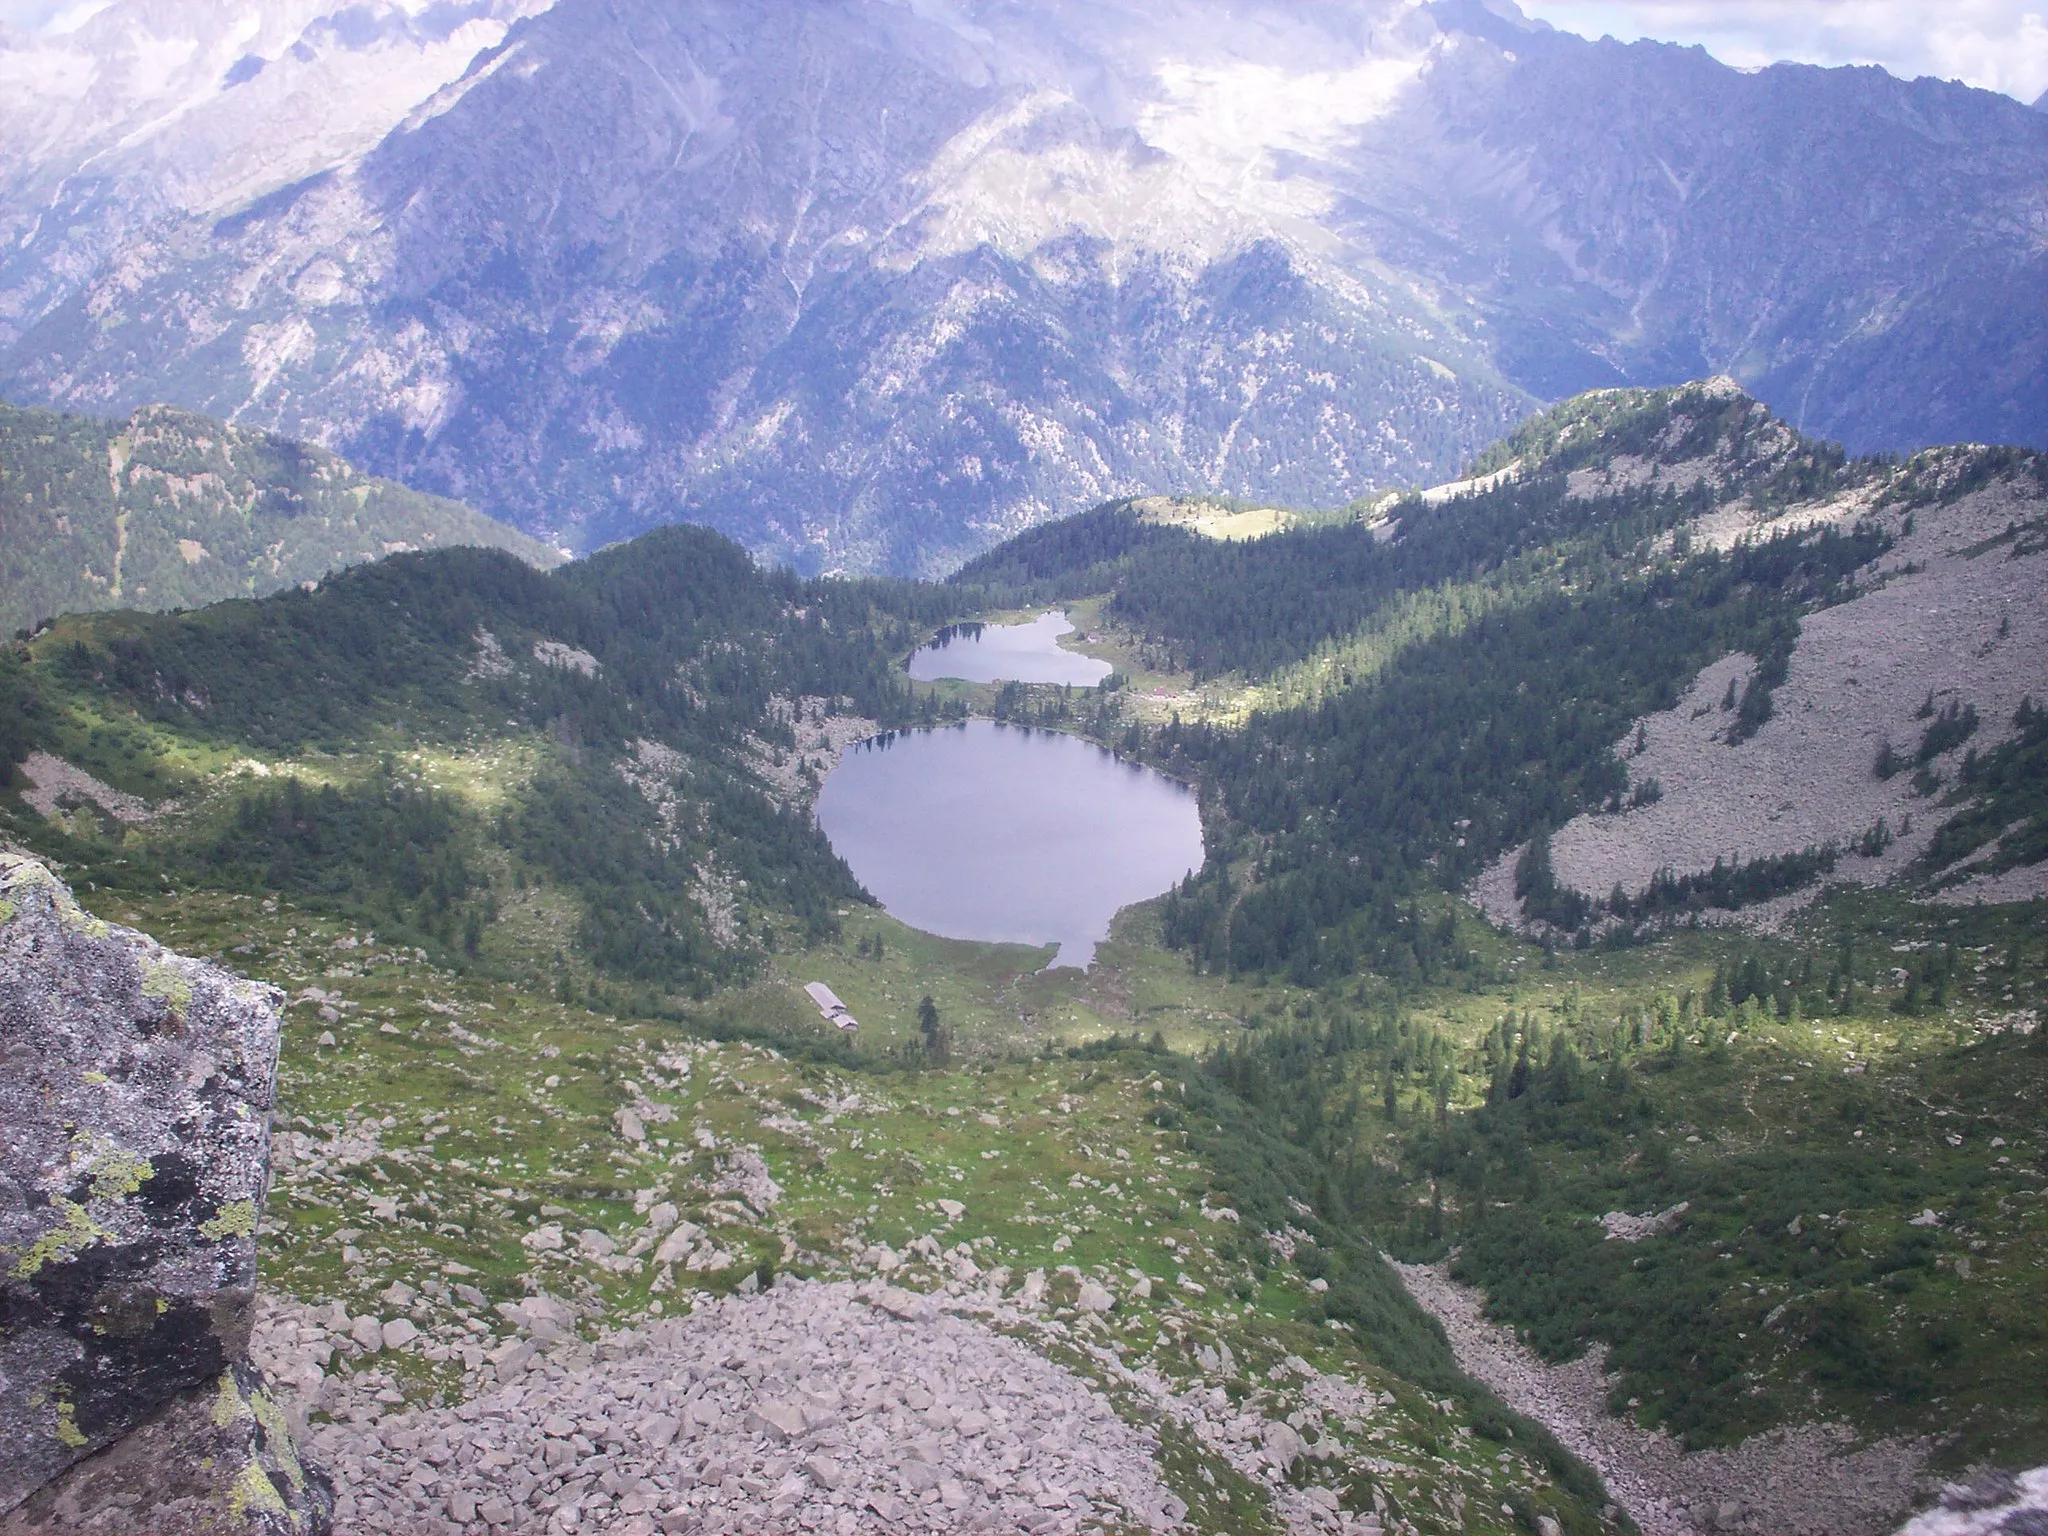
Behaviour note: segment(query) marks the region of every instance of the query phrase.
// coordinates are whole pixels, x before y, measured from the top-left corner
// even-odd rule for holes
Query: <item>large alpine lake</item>
[[[819,824],[856,876],[892,916],[915,928],[955,939],[1060,945],[1053,966],[1086,966],[1119,908],[1161,894],[1204,860],[1198,800],[1187,788],[1092,744],[1063,734],[974,719],[958,726],[890,733],[847,749],[816,802]]]

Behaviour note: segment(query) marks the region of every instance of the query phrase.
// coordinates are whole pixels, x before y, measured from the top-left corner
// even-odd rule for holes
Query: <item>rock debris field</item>
[[[335,1527],[341,1535],[605,1530],[631,1536],[671,1533],[934,1531],[1076,1532],[1116,1525],[1170,1529],[1186,1510],[1156,1475],[1156,1436],[1121,1422],[1106,1399],[1073,1374],[980,1323],[937,1311],[925,1297],[877,1284],[786,1281],[755,1297],[735,1296],[604,1342],[590,1364],[558,1364],[546,1356],[493,1392],[453,1407],[313,1429],[309,1447],[341,1488]]]
[[[1911,771],[1879,779],[1873,767],[1885,741],[1910,759],[1931,707],[1970,705],[1983,726],[1929,765],[1952,787],[1966,750],[1988,751],[2013,732],[2012,716],[2022,698],[2048,692],[2048,607],[2041,603],[2048,553],[2016,541],[2007,530],[2042,516],[2042,500],[2029,486],[1997,485],[1947,506],[1879,517],[1898,538],[1891,551],[1861,573],[1861,596],[1804,616],[1786,680],[1774,692],[1774,714],[1749,742],[1728,746],[1727,689],[1746,685],[1755,658],[1732,653],[1705,668],[1676,708],[1634,721],[1616,746],[1634,787],[1656,780],[1663,798],[1638,809],[1578,816],[1557,832],[1551,850],[1560,882],[1597,897],[1618,885],[1639,894],[1660,870],[1703,872],[1719,857],[1739,861],[1831,843],[1845,851],[1830,880],[1874,886],[1906,875],[1954,810],[1917,790]],[[1993,873],[1978,868],[1995,852],[1994,844],[1940,875],[1940,901],[2023,901],[2048,890],[2048,864]],[[1871,511],[1863,497],[1793,508],[1780,522],[1700,529],[1707,543],[1827,521],[1845,524]],[[1522,914],[1513,890],[1518,847],[1502,855],[1472,886],[1472,900],[1496,922],[1518,923]],[[1788,901],[1746,912],[1749,922],[1769,923],[1819,893],[1816,885]],[[1855,845],[1882,821],[1890,839],[1880,851],[1863,855]]]
[[[1731,1448],[1685,1454],[1679,1441],[1607,1414],[1608,1381],[1599,1351],[1555,1367],[1536,1358],[1509,1329],[1485,1319],[1482,1294],[1450,1280],[1445,1266],[1395,1265],[1411,1296],[1442,1323],[1460,1366],[1514,1408],[1548,1427],[1572,1453],[1596,1471],[1646,1536],[1701,1536],[1714,1532],[1770,1533],[1774,1536],[1876,1536],[1895,1527],[1894,1511],[1911,1506],[1930,1446],[1883,1439],[1864,1444],[1842,1425],[1810,1425],[1762,1434]]]

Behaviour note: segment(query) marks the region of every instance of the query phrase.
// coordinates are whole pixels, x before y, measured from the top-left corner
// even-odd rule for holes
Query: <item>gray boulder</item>
[[[311,1536],[328,1530],[332,1489],[298,1459],[285,1422],[247,1358],[256,1284],[256,1230],[266,1191],[270,1116],[279,1040],[279,994],[92,917],[41,863],[0,853],[0,1364],[0,1535],[78,1524],[158,1533],[255,1532]]]

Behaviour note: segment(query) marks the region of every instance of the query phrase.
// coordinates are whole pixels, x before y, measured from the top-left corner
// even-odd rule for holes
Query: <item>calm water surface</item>
[[[952,625],[912,655],[908,665],[909,676],[920,681],[952,679],[974,682],[1014,682],[1095,686],[1111,673],[1110,663],[1059,648],[1058,637],[1075,632],[1064,612],[1049,612],[1027,625]]]
[[[1197,797],[1181,785],[1072,736],[978,720],[960,726],[888,734],[848,749],[820,792],[816,815],[834,848],[891,915],[916,928],[954,939],[1060,945],[1052,965],[1086,966],[1119,908],[1161,894],[1204,860]]]

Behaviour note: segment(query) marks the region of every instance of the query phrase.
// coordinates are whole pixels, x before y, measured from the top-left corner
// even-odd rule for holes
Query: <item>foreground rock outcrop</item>
[[[92,917],[41,863],[0,853],[0,1250],[0,1534],[60,1529],[316,1536],[328,1530],[332,1495],[324,1479],[299,1461],[284,1419],[246,1358],[256,1289],[256,1228],[266,1191],[269,1124],[279,1037],[278,994]]]
[[[1938,1506],[1905,1526],[1898,1536],[2035,1536],[2048,1530],[2048,1465],[2017,1474],[1995,1469],[1982,1470],[1974,1477],[1944,1486]]]

